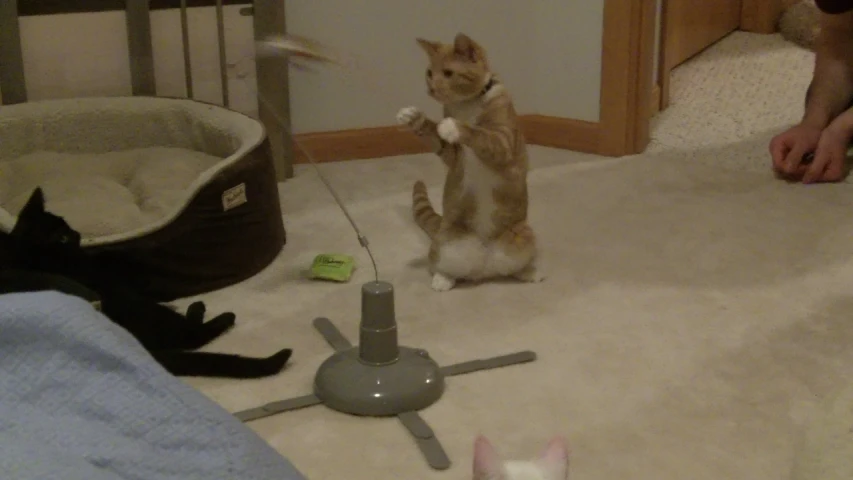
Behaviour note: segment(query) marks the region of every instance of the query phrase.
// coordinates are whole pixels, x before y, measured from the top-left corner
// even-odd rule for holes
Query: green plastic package
[[[355,262],[352,256],[341,254],[319,254],[314,259],[310,271],[310,276],[314,279],[335,281],[338,282],[348,282],[355,267]]]

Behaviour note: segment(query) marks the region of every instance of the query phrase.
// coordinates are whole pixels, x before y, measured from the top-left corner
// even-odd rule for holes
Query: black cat
[[[194,376],[240,378],[258,378],[277,374],[284,368],[292,353],[292,349],[284,349],[267,358],[253,358],[230,354],[191,351],[204,346],[231,329],[235,324],[236,316],[229,311],[204,322],[205,306],[201,301],[190,304],[185,316],[140,294],[134,287],[133,281],[109,266],[110,262],[81,248],[81,236],[61,217],[46,211],[43,192],[37,187],[21,212],[13,230],[0,238],[7,256],[0,268],[0,293],[9,292],[55,290],[82,297],[97,305],[105,316],[131,333],[164,369],[177,376]]]

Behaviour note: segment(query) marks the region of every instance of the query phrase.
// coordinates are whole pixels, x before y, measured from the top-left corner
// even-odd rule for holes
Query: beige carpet
[[[848,184],[812,186],[790,185],[772,178],[766,146],[772,135],[799,117],[811,67],[811,54],[776,37],[735,34],[676,72],[673,81],[673,105],[655,122],[654,143],[646,154],[617,160],[533,147],[531,218],[545,249],[548,278],[543,284],[495,283],[434,293],[423,264],[427,242],[408,214],[410,183],[425,178],[438,198],[443,166],[429,155],[325,165],[325,171],[347,201],[378,256],[382,277],[395,283],[402,343],[426,348],[442,364],[533,348],[540,356],[536,363],[449,379],[444,399],[423,412],[455,463],[449,472],[431,472],[397,420],[349,417],[317,406],[249,424],[311,479],[469,479],[473,438],[484,432],[507,457],[533,456],[553,434],[566,434],[572,446],[572,478],[587,480],[784,479],[791,468],[796,429],[821,399],[853,374],[853,187]],[[316,315],[328,316],[352,339],[356,339],[360,284],[372,277],[365,257],[346,221],[311,170],[303,167],[281,188],[290,244],[268,270],[242,285],[204,296],[213,311],[232,309],[238,314],[238,328],[209,348],[265,355],[287,345],[295,349],[293,366],[278,377],[256,381],[188,380],[229,410],[236,411],[278,399],[310,393],[313,373],[331,351],[309,324]],[[361,267],[348,285],[304,281],[300,272],[318,252],[355,253]]]

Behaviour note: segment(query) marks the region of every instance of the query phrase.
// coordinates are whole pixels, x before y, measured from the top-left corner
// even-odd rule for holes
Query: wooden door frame
[[[534,114],[522,115],[521,120],[528,142],[533,144],[610,156],[622,156],[643,152],[650,141],[649,127],[652,111],[652,100],[650,94],[652,90],[654,64],[656,0],[603,0],[603,23],[599,112],[598,122],[593,122]]]
[[[602,63],[599,126],[599,154],[614,156],[635,154],[644,151],[650,140],[650,122],[652,114],[652,101],[655,39],[656,0],[605,0],[602,51]]]
[[[770,34],[777,32],[777,22],[783,11],[783,0],[742,0],[741,12],[738,30],[755,33]],[[670,78],[673,67],[666,64],[666,43],[668,11],[667,6],[669,0],[661,0],[662,4],[660,28],[660,43],[658,73],[658,79],[659,95],[653,95],[652,91],[648,92],[650,97],[659,98],[659,105],[655,105],[652,111],[663,110],[669,106],[670,98]]]
[[[652,116],[669,104],[669,80],[671,69],[664,64],[667,9],[668,0],[662,0],[658,59],[658,86],[654,81],[656,35],[657,0],[604,0],[604,31],[602,49],[602,70],[598,149],[599,154],[616,156],[642,153],[650,143],[650,127]],[[738,30],[768,34],[776,32],[778,19],[782,12],[782,0],[741,0],[741,16]]]

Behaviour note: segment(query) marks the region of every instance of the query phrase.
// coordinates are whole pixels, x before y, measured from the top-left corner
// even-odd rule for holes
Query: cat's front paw
[[[398,122],[403,125],[406,125],[414,129],[420,128],[424,118],[423,113],[416,107],[412,106],[403,108],[398,112],[396,117]]]
[[[437,132],[440,138],[451,144],[457,143],[460,139],[461,133],[459,126],[456,120],[452,118],[446,118],[437,124]]]

